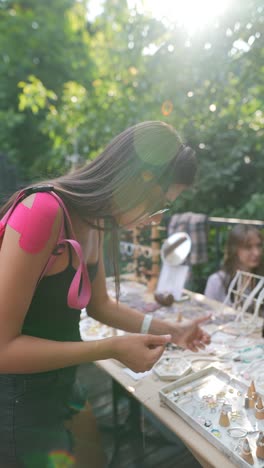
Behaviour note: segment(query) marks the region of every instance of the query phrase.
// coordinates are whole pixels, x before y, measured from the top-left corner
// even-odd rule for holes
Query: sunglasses
[[[170,211],[172,207],[172,203],[170,202],[166,202],[165,208],[163,209],[161,209],[152,213],[148,215],[149,218],[154,217],[154,216],[164,214],[166,212]]]

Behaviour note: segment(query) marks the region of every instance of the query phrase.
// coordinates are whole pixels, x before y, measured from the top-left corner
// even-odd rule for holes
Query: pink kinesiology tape
[[[48,193],[37,193],[31,207],[27,207],[23,203],[19,203],[11,215],[7,223],[20,234],[19,244],[23,250],[29,253],[38,253],[44,248],[51,235],[52,230],[59,207],[59,203],[53,196]]]

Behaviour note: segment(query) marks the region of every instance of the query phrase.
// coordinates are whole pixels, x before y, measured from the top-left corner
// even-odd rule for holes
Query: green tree
[[[105,0],[103,11],[92,23],[86,20],[86,2],[69,1],[49,2],[10,2],[1,0],[1,16],[7,21],[0,26],[0,41],[6,57],[0,66],[0,70],[12,74],[0,83],[0,95],[4,103],[4,112],[11,112],[10,128],[5,121],[0,134],[1,142],[15,154],[18,160],[32,176],[41,171],[60,171],[73,161],[93,158],[114,135],[136,122],[149,119],[165,120],[176,127],[188,143],[196,149],[199,161],[199,176],[195,188],[174,204],[177,211],[199,211],[214,215],[237,216],[244,211],[254,213],[254,217],[262,217],[260,198],[262,193],[263,155],[263,64],[264,10],[261,0],[234,1],[232,11],[195,36],[190,37],[182,27],[160,21],[128,8],[126,3],[115,0]],[[18,93],[20,93],[20,113],[17,108]],[[14,47],[19,41],[18,54]],[[20,81],[22,88],[16,87]]]
[[[22,113],[18,111],[18,95],[20,91],[17,86],[19,82],[27,80],[30,75],[34,75],[43,82],[44,86],[53,90],[59,99],[65,82],[87,75],[91,64],[88,53],[87,38],[83,33],[86,25],[85,16],[85,3],[72,0],[45,1],[25,0],[12,1],[8,0],[0,0],[0,48],[2,52],[2,59],[0,63],[0,77],[1,129],[0,138],[1,148],[6,149],[16,158],[17,163],[26,176],[31,177],[41,170],[47,170],[51,143],[42,132],[42,124],[45,117],[45,111],[41,111],[37,114],[27,110]]]

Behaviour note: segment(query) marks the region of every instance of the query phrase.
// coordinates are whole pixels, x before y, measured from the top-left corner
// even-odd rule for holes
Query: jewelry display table
[[[257,392],[264,395],[264,341],[261,337],[261,320],[256,326],[254,332],[249,335],[232,335],[228,333],[228,322],[234,320],[234,310],[215,301],[210,300],[202,295],[185,290],[184,292],[190,299],[180,303],[175,303],[169,307],[162,307],[157,305],[154,300],[153,295],[148,293],[145,286],[131,281],[122,281],[121,286],[121,300],[133,307],[163,319],[180,321],[212,313],[212,320],[204,327],[212,336],[212,344],[205,350],[194,353],[171,346],[164,353],[162,359],[169,360],[174,356],[175,360],[186,359],[191,365],[193,372],[197,372],[209,366],[213,366],[229,375],[232,381],[232,376],[243,383],[244,388],[249,388],[252,379],[255,383]],[[222,467],[247,466],[247,452],[242,462],[232,459],[221,447],[221,442],[217,447],[199,432],[195,426],[185,420],[171,408],[160,398],[160,393],[172,382],[160,380],[157,373],[152,371],[139,376],[125,368],[118,361],[108,360],[95,363],[113,379],[114,422],[118,426],[118,411],[117,390],[119,385],[139,407],[146,409],[183,441],[203,467]],[[231,432],[234,450],[238,450],[239,441],[244,442],[246,433],[244,430],[244,436],[238,439],[235,432]],[[144,428],[142,429],[142,416],[138,410],[137,415],[138,419],[137,431],[141,431],[142,442],[144,446]],[[256,417],[255,423],[256,435],[261,430],[264,423]],[[264,460],[257,459],[254,452],[254,467],[264,466]],[[109,293],[114,295],[113,279],[107,279]],[[230,428],[244,425],[239,419],[232,419]],[[210,430],[226,431],[228,429],[218,424],[216,429],[213,422]],[[201,421],[203,411],[198,409],[196,416]],[[234,418],[236,412],[229,409],[229,416]],[[109,337],[110,330],[104,330],[104,335]],[[243,405],[245,400],[239,395]],[[86,329],[87,337],[83,339],[90,339]],[[240,443],[239,451],[243,449]]]

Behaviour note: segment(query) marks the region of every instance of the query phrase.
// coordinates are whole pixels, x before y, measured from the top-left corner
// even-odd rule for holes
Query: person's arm
[[[125,305],[120,302],[118,304],[108,296],[106,285],[102,251],[100,251],[98,272],[93,283],[93,291],[90,303],[87,309],[88,315],[101,322],[112,327],[132,333],[139,333],[142,325],[143,320],[145,315],[142,313]],[[192,350],[196,350],[197,347],[202,347],[210,341],[209,336],[200,329],[199,325],[208,319],[208,315],[206,317],[192,321],[186,330],[186,325],[182,326],[181,324],[173,323],[155,318],[152,319],[150,326],[149,333],[156,335],[170,334],[174,343],[179,344]]]
[[[30,373],[46,371],[69,366],[85,362],[110,358],[115,358],[137,371],[141,371],[151,368],[156,361],[161,355],[164,349],[164,345],[169,341],[170,337],[141,336],[117,337],[91,342],[58,342],[20,334],[24,320],[33,296],[38,280],[45,265],[56,244],[57,239],[62,219],[62,212],[60,208],[53,223],[51,235],[39,252],[33,254],[28,252],[21,247],[19,242],[20,234],[11,227],[7,226],[0,251],[0,373]],[[25,204],[32,201],[31,197],[25,200]],[[38,221],[41,226],[41,212]]]
[[[155,363],[161,356],[164,350],[165,344],[169,342],[171,338],[170,335],[161,336],[145,335],[134,335],[108,338],[89,342],[60,342],[43,339],[25,335],[19,335],[7,342],[1,344],[0,353],[0,374],[25,373],[31,373],[42,372],[94,361],[113,358],[121,362],[128,367],[137,372],[142,372],[151,369]]]

